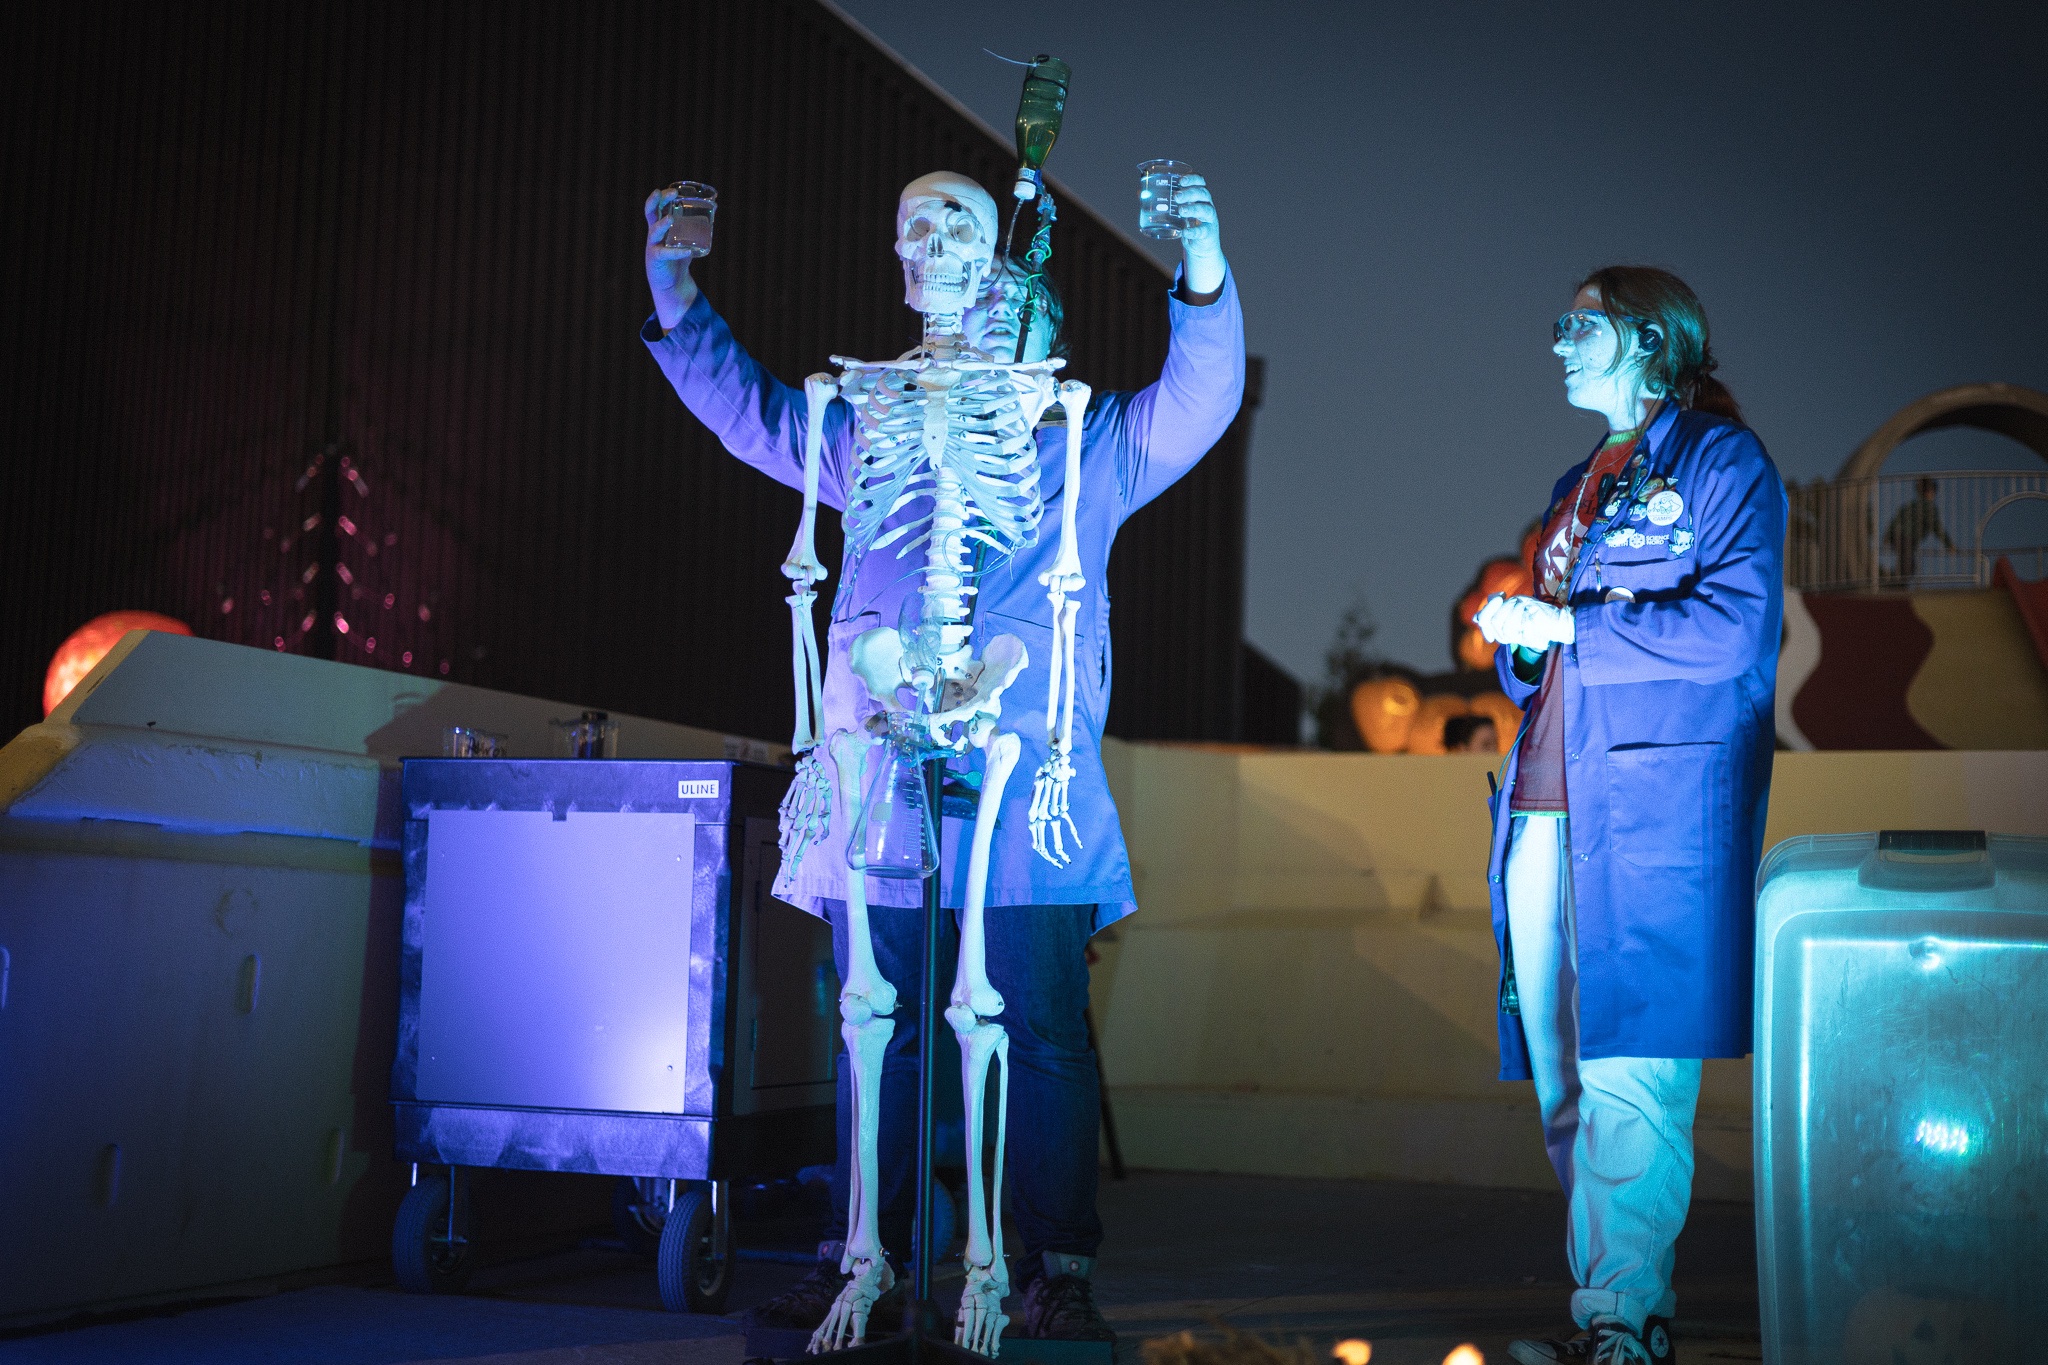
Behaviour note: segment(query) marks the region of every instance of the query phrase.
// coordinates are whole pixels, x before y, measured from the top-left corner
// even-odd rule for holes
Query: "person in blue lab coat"
[[[1692,1131],[1704,1057],[1742,1058],[1750,1051],[1754,881],[1761,854],[1774,745],[1773,702],[1781,619],[1786,500],[1777,470],[1726,388],[1716,380],[1705,314],[1692,290],[1668,271],[1614,266],[1589,275],[1554,330],[1569,403],[1604,416],[1609,431],[1595,451],[1558,481],[1536,546],[1534,597],[1491,598],[1474,619],[1496,650],[1498,677],[1526,715],[1495,801],[1489,877],[1502,972],[1498,1009],[1503,1079],[1534,1079],[1548,1153],[1566,1195],[1576,1338],[1512,1342],[1516,1362],[1670,1362],[1674,1244],[1688,1211],[1694,1165]]]

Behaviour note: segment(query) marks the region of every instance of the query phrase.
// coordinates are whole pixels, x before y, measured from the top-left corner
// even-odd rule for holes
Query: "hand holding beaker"
[[[645,269],[658,320],[664,332],[676,326],[699,293],[690,273],[690,261],[710,251],[717,191],[699,182],[682,181],[650,193],[642,207],[647,226]]]

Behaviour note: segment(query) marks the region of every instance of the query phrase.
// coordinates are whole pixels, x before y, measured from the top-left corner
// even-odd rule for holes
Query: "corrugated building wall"
[[[774,738],[789,728],[788,639],[778,570],[800,499],[731,459],[676,401],[636,336],[646,312],[640,206],[649,189],[686,175],[720,187],[716,246],[696,274],[755,355],[792,382],[837,354],[894,355],[917,340],[891,247],[895,195],[908,179],[941,165],[1005,186],[1014,154],[829,10],[803,0],[404,5],[373,3],[139,9],[41,7],[13,25],[3,63],[11,210],[0,218],[0,362],[8,472],[0,502],[0,726],[35,721],[43,666],[63,636],[99,612],[132,606],[171,613],[211,636]],[[1241,730],[1242,534],[1251,404],[1200,468],[1126,527],[1111,568],[1120,657],[1111,732],[1134,738],[1237,738]],[[1067,299],[1076,375],[1103,389],[1148,383],[1165,353],[1164,277],[1149,256],[1064,197],[1053,268]],[[820,553],[837,564],[837,519],[826,519]]]

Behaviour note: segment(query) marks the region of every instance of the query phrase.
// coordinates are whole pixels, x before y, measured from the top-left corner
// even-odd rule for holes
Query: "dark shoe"
[[[1591,1351],[1587,1365],[1652,1365],[1653,1358],[1640,1335],[1618,1318],[1598,1317],[1591,1324]]]
[[[1510,1343],[1509,1352],[1512,1359],[1522,1365],[1585,1365],[1593,1359],[1595,1334],[1588,1330],[1568,1339],[1519,1340]],[[1670,1319],[1652,1316],[1647,1320],[1640,1341],[1646,1357],[1654,1365],[1676,1365],[1675,1345],[1670,1334]]]
[[[817,1262],[801,1281],[783,1294],[741,1313],[741,1320],[751,1326],[792,1330],[815,1331],[824,1321],[840,1291],[850,1277],[839,1270],[845,1244],[836,1242],[819,1243]],[[902,1329],[908,1294],[900,1275],[895,1285],[872,1306],[867,1325],[867,1340],[895,1334]]]
[[[805,1276],[782,1295],[754,1306],[740,1315],[742,1322],[758,1327],[813,1331],[822,1324],[832,1304],[849,1277],[839,1269],[844,1244],[839,1242],[819,1243],[817,1262]]]
[[[1590,1333],[1583,1332],[1570,1338],[1526,1339],[1512,1341],[1508,1348],[1511,1359],[1521,1365],[1583,1365],[1588,1361],[1592,1346],[1592,1337]]]
[[[1115,1342],[1116,1335],[1093,1302],[1091,1277],[1094,1258],[1045,1252],[1038,1274],[1024,1284],[1021,1333],[1025,1338]]]

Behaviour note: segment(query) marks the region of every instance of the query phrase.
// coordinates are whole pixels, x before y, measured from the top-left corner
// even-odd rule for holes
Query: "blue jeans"
[[[996,1021],[1008,1031],[1011,1070],[1005,1167],[1011,1209],[1027,1266],[1047,1252],[1095,1256],[1103,1234],[1096,1207],[1101,1082],[1082,1013],[1089,999],[1086,948],[1094,917],[1093,905],[987,907],[985,914],[988,976],[1006,1004]],[[919,1001],[924,912],[921,907],[870,906],[869,915],[877,965],[900,994],[883,1067],[879,1153],[881,1237],[893,1256],[907,1255],[914,1212]],[[939,952],[940,1026],[945,1046],[935,1048],[934,1095],[940,1113],[958,1114],[961,1101],[957,1048],[943,1019],[944,997],[951,990],[958,950],[957,912],[947,913]],[[850,1182],[852,1070],[842,1052],[837,1069],[838,1150],[828,1240],[845,1237]],[[845,904],[827,901],[836,961],[842,980],[848,967]],[[991,1067],[990,1090],[998,1083]]]

